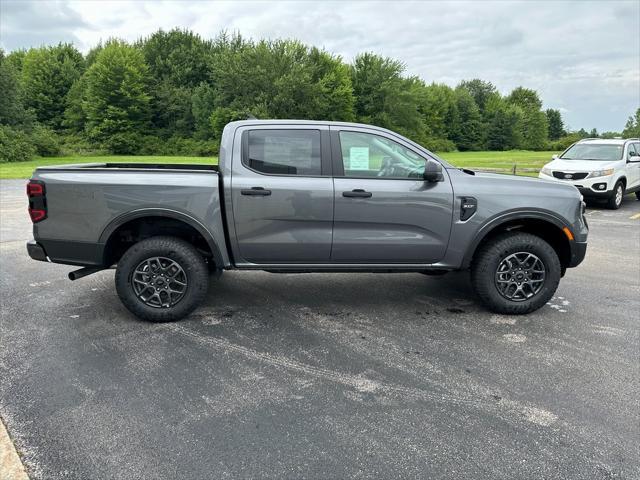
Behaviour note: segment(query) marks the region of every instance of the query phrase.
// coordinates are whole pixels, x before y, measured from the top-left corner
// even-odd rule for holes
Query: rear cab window
[[[321,149],[321,135],[320,130],[302,129],[257,129],[247,131],[246,148],[243,149],[242,163],[248,168],[259,173],[272,175],[321,176],[322,172]]]

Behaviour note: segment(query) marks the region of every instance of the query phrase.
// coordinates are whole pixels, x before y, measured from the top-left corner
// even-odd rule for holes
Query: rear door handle
[[[241,192],[242,195],[251,196],[267,196],[271,195],[271,190],[267,190],[262,187],[253,187],[250,189],[242,189]]]
[[[342,193],[343,198],[344,197],[350,197],[367,198],[372,197],[372,193],[366,191],[362,189],[355,189],[351,191],[346,191]]]

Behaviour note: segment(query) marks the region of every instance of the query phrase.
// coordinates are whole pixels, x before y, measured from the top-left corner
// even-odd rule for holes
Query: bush
[[[107,153],[104,149],[99,149],[96,144],[90,141],[86,138],[80,135],[74,134],[68,134],[61,137],[61,154],[65,156],[73,156],[77,155],[82,156],[103,155]]]
[[[202,157],[215,156],[218,152],[218,142],[210,140],[198,140],[191,138],[186,138],[175,136],[165,140],[155,136],[147,136],[142,139],[139,153],[144,155],[198,156]]]
[[[33,146],[28,136],[23,132],[7,126],[0,125],[0,163],[9,162],[18,162],[31,160],[36,154],[36,150]]]
[[[38,155],[45,157],[59,156],[62,150],[59,136],[54,131],[47,127],[39,125],[30,132],[30,140]]]
[[[135,132],[118,132],[120,133],[115,133],[109,136],[103,143],[104,148],[109,152],[118,155],[130,155],[139,154],[143,137]]]
[[[455,144],[451,140],[439,138],[430,138],[424,142],[423,146],[428,149],[435,152],[448,152],[457,150]]]
[[[562,137],[558,140],[549,142],[547,148],[548,150],[557,151],[562,151],[569,147],[572,144],[578,141],[582,138],[579,133],[573,133]]]

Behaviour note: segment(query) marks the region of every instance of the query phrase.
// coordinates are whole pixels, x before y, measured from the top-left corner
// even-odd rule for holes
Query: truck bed
[[[111,232],[117,226],[139,216],[157,216],[188,219],[194,225],[209,231],[212,237],[224,243],[224,231],[222,223],[219,174],[217,165],[195,164],[98,163],[90,164],[66,165],[36,168],[32,179],[44,182],[46,193],[47,217],[44,221],[34,224],[34,238],[44,246],[48,256],[55,262],[85,265],[99,265],[103,260],[103,250]]]

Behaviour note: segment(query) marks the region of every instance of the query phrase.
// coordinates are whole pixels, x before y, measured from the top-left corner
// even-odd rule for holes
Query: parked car
[[[488,309],[505,314],[523,314],[540,308],[551,298],[567,268],[577,266],[585,256],[588,231],[581,194],[572,186],[523,177],[476,173],[452,166],[418,144],[382,128],[350,123],[300,121],[248,121],[228,123],[222,134],[219,165],[88,164],[38,168],[27,186],[34,239],[26,245],[32,259],[85,267],[69,274],[72,280],[116,265],[115,282],[120,300],[139,318],[154,321],[172,321],[191,313],[206,296],[209,274],[231,269],[277,272],[421,272],[429,275],[470,268],[473,287]]]
[[[542,168],[539,174],[539,178],[573,185],[579,189],[586,200],[606,200],[608,208],[617,209],[621,206],[625,194],[635,192],[636,196],[640,201],[640,141],[636,139],[585,139],[575,143],[558,156],[554,155],[553,160]]]

